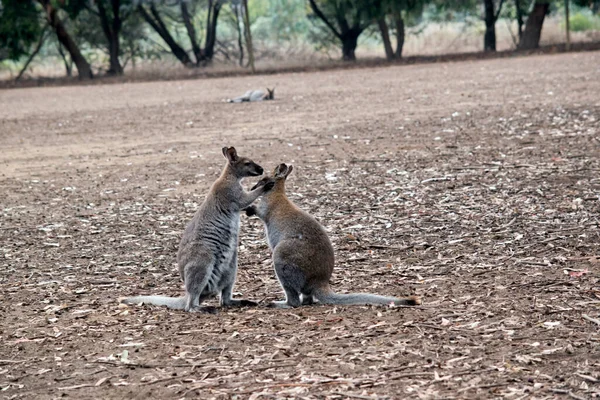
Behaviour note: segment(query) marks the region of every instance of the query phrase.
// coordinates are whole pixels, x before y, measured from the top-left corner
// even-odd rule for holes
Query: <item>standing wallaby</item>
[[[246,208],[247,216],[257,215],[265,224],[269,246],[272,250],[275,271],[279,281],[286,294],[286,300],[272,303],[272,306],[281,308],[296,307],[302,304],[311,304],[316,300],[324,304],[341,304],[345,305],[374,304],[417,305],[422,303],[419,297],[397,298],[364,293],[342,294],[334,293],[328,284],[334,268],[334,250],[325,230],[313,217],[298,208],[285,194],[285,181],[294,168],[281,163],[275,170],[272,177],[267,176],[258,182],[252,190],[274,184],[273,189],[264,193],[258,204]]]
[[[121,303],[136,304],[141,303],[166,306],[173,309],[182,309],[186,311],[215,311],[210,307],[199,307],[203,300],[220,295],[222,306],[245,306],[256,305],[253,301],[231,299],[237,271],[237,254],[240,211],[247,207],[262,194],[271,189],[275,184],[265,185],[246,193],[240,183],[244,177],[263,175],[263,168],[248,158],[239,157],[234,147],[224,147],[222,151],[227,163],[220,176],[214,183],[204,201],[186,228],[181,240],[177,257],[180,275],[185,284],[185,296],[176,298],[161,296],[140,296],[121,299]]]
[[[267,93],[261,90],[249,90],[242,96],[237,97],[233,99],[227,99],[227,102],[231,103],[252,102],[267,100],[274,100],[274,94],[275,88],[271,89],[267,89]]]

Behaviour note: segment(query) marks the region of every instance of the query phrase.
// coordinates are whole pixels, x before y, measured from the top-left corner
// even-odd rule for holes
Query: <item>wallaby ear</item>
[[[274,95],[275,87],[272,88],[274,89],[271,89],[267,88],[268,94],[269,92],[269,97],[270,99],[274,99]]]
[[[275,178],[283,178],[287,176],[286,174],[288,173],[288,168],[286,164],[284,162],[276,167],[273,174]]]
[[[290,175],[293,170],[293,165],[290,165],[290,167],[289,165],[286,173],[285,176],[286,178]]]
[[[238,158],[236,150],[234,147],[223,147],[222,150],[224,156],[232,163],[236,161],[237,161]]]

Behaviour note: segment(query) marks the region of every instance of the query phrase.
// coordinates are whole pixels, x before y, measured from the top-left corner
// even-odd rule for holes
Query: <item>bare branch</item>
[[[318,7],[315,2],[314,0],[309,0],[310,6],[313,11],[329,28],[339,39],[341,39],[341,35],[335,27],[331,24],[327,18]]]

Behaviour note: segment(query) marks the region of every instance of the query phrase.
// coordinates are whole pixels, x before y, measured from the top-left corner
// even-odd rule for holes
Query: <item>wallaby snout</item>
[[[264,170],[260,165],[254,163],[254,170],[250,172],[251,174],[251,176],[259,176],[263,174]]]

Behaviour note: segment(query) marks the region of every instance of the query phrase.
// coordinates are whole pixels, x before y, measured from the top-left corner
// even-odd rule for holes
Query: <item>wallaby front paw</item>
[[[258,303],[253,301],[243,299],[241,300],[240,301],[240,306],[245,307],[254,307],[258,306]]]
[[[248,206],[250,207],[246,207],[243,211],[245,211],[246,216],[251,217],[255,215],[256,215],[256,207],[252,206]]]
[[[262,191],[267,192],[273,189],[275,185],[275,183],[274,181],[270,181],[266,183],[265,184]]]

